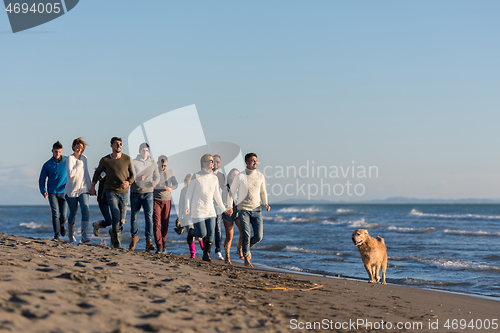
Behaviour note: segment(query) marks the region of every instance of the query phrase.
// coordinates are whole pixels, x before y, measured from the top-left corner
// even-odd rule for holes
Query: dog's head
[[[370,238],[367,229],[358,229],[354,231],[352,235],[352,240],[354,244],[358,247],[362,245],[366,242],[366,240]]]

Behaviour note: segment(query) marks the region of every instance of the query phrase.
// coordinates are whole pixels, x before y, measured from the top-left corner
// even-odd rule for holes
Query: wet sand
[[[442,292],[391,285],[370,284],[366,282],[289,273],[258,268],[250,269],[238,264],[229,266],[218,260],[209,263],[180,256],[151,254],[125,249],[111,249],[98,245],[72,245],[66,242],[22,237],[0,234],[0,332],[13,332],[289,332],[312,331],[353,332],[494,332],[495,321],[500,326],[500,301]],[[363,328],[367,321],[372,323],[372,329]],[[460,329],[464,321],[468,325],[468,329]],[[489,324],[490,330],[483,329]],[[445,327],[447,320],[450,327]]]

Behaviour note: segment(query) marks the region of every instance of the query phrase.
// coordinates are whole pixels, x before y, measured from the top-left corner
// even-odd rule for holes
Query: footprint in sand
[[[38,268],[37,271],[46,272],[50,272],[54,270],[55,269],[49,268]]]
[[[21,298],[16,294],[14,294],[14,296],[13,294],[9,300],[9,302],[11,302],[21,304],[30,304],[30,303],[22,298]]]
[[[158,304],[165,303],[166,301],[166,299],[155,299],[157,300],[153,300],[152,303]]]
[[[191,286],[187,285],[183,285],[185,286],[178,287],[176,292],[174,293],[187,293],[187,292],[191,291]]]
[[[167,279],[163,279],[162,282],[171,282],[177,279],[178,278],[165,278]]]
[[[44,290],[39,290],[43,293],[56,293],[56,290],[46,289]]]
[[[82,308],[87,309],[95,307],[95,306],[86,302],[83,302],[79,303],[76,305]]]
[[[25,310],[21,312],[21,315],[29,319],[43,319],[47,318],[50,314],[50,312],[42,311],[37,311]]]

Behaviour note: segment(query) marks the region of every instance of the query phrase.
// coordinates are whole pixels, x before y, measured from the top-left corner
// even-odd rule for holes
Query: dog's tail
[[[385,243],[384,238],[383,238],[379,236],[377,236],[376,240],[377,238],[377,241],[381,242],[385,247]]]

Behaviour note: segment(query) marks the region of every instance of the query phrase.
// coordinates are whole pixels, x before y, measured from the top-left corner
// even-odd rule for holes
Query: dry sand
[[[237,264],[229,266],[218,260],[211,263],[179,256],[150,254],[137,251],[111,249],[97,245],[72,245],[66,242],[22,237],[0,234],[0,332],[257,332],[281,332],[320,331],[322,327],[334,332],[494,332],[500,329],[460,329],[460,321],[488,324],[487,320],[500,319],[500,302],[468,296],[392,285],[374,285],[364,282],[287,273],[256,268],[249,269]],[[377,329],[368,330],[352,325],[359,320],[369,320]],[[398,323],[409,325],[423,325],[408,329],[396,329]],[[443,327],[447,321],[458,324],[457,329]],[[433,325],[439,329],[429,329],[429,323]],[[389,322],[393,325],[392,329],[387,328]]]

